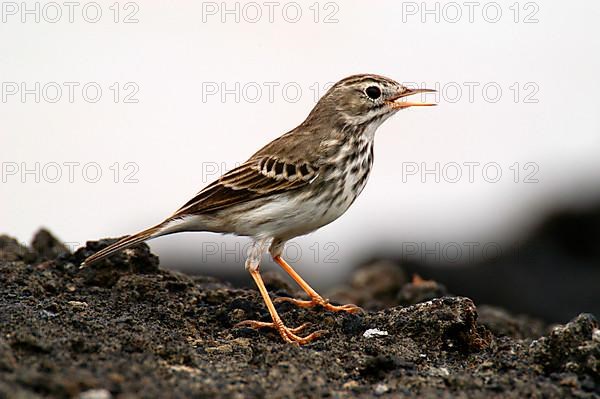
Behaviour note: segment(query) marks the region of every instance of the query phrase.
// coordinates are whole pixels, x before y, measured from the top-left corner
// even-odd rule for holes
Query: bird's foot
[[[296,334],[302,331],[310,325],[310,323],[305,323],[298,327],[294,328],[289,328],[285,326],[281,320],[274,322],[264,322],[251,320],[247,320],[236,324],[235,327],[247,327],[255,329],[266,328],[275,328],[286,342],[300,345],[308,343],[328,332],[324,330],[320,330],[312,333],[304,337],[301,337]]]
[[[301,300],[293,298],[287,297],[279,297],[274,299],[273,302],[276,303],[288,302],[293,304],[299,307],[306,308],[310,308],[320,306],[330,311],[337,312],[342,312],[355,313],[362,312],[363,309],[353,304],[339,305],[333,305],[329,303],[329,301],[319,296],[313,298],[310,300]]]

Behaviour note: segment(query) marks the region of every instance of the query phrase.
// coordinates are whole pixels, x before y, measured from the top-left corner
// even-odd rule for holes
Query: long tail
[[[116,252],[153,238],[170,233],[164,228],[165,223],[164,222],[160,224],[132,235],[125,237],[109,246],[90,256],[84,260],[80,267],[81,268],[85,267],[109,256]]]

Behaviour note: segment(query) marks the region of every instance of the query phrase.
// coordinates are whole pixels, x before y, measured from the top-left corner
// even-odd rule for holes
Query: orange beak
[[[394,108],[399,109],[411,107],[416,106],[434,106],[438,105],[434,103],[423,103],[415,102],[401,101],[401,99],[409,96],[421,93],[426,93],[435,92],[435,90],[429,89],[408,89],[408,90],[395,97],[386,100],[386,103]]]

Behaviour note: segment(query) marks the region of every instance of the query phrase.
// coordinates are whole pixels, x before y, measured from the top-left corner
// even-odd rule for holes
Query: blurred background
[[[600,198],[599,33],[600,4],[589,2],[400,2],[396,1],[250,2],[64,2],[2,2],[0,30],[0,179],[0,230],[26,243],[41,225],[50,229],[72,249],[90,240],[127,235],[159,222],[222,173],[238,165],[261,146],[300,123],[332,82],[355,73],[379,73],[410,85],[439,90],[425,99],[439,103],[440,107],[403,110],[377,131],[375,168],[363,193],[343,218],[310,235],[292,240],[284,254],[316,288],[327,289],[343,281],[356,266],[373,259],[392,259],[407,270],[445,283],[451,292],[554,321],[564,321],[583,311],[600,313]],[[223,276],[242,285],[251,283],[242,266],[249,239],[191,232],[162,238],[149,242],[164,267],[195,273]],[[265,269],[275,268],[265,256]]]

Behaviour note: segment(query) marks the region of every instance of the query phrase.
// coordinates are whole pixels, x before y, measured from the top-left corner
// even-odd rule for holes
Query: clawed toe
[[[246,320],[236,324],[235,327],[246,327],[255,329],[266,328],[276,328],[275,323],[271,322],[264,322],[252,320]],[[295,328],[290,328],[283,326],[289,331],[293,333],[299,333],[311,325],[311,324],[307,322]]]
[[[344,311],[350,313],[355,313],[364,312],[364,310],[360,307],[356,305],[352,304],[348,304],[339,306],[329,305],[328,309],[334,311]]]
[[[247,320],[236,324],[235,327],[247,327],[255,329],[266,328],[275,328],[286,342],[300,344],[306,344],[327,333],[325,330],[320,330],[303,337],[296,335],[311,325],[310,323],[306,323],[294,328],[288,328],[283,323],[265,322],[251,320]]]
[[[287,297],[278,297],[274,299],[273,298],[273,302],[277,304],[286,302],[291,303],[299,307],[306,308],[313,307],[317,304],[310,300],[301,300],[293,298]]]
[[[358,313],[364,310],[356,305],[352,304],[340,305],[332,305],[326,300],[320,297],[314,298],[311,300],[301,300],[288,297],[279,297],[273,300],[273,302],[276,303],[288,302],[300,307],[305,308],[309,308],[313,307],[320,306],[330,311],[336,312],[340,312],[342,311],[350,313]]]
[[[320,306],[329,311],[355,313],[362,311],[360,307],[352,304],[342,305],[332,305],[315,291],[279,256],[273,256],[273,258],[300,286],[304,290],[311,300],[302,300],[286,297],[277,298],[273,301],[270,297],[263,280],[260,275],[258,267],[258,261],[260,253],[255,253],[247,259],[247,267],[257,286],[266,305],[273,322],[254,321],[250,320],[239,323],[235,326],[242,327],[248,327],[256,329],[263,328],[275,328],[286,342],[298,344],[303,344],[308,343],[328,332],[322,330],[316,331],[304,337],[296,335],[305,329],[308,325],[308,322],[298,327],[292,328],[285,327],[273,303],[290,302],[300,307],[307,308]]]

